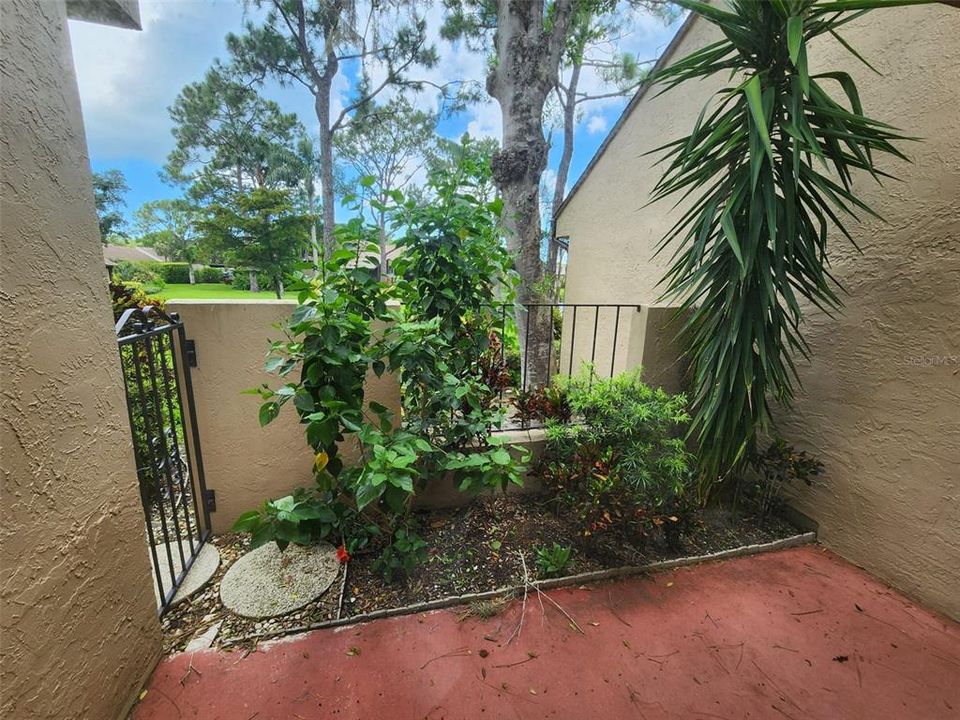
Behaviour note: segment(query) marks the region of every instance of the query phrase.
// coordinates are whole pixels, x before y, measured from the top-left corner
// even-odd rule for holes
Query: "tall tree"
[[[189,283],[194,284],[194,274],[192,264],[196,262],[199,256],[198,235],[196,231],[197,209],[192,203],[184,199],[163,199],[145,202],[135,213],[135,222],[139,235],[140,242],[157,250],[159,254],[170,260],[182,261],[190,264],[189,273]]]
[[[493,58],[486,81],[487,92],[499,103],[502,117],[502,147],[492,160],[493,178],[502,195],[504,206],[503,219],[508,249],[514,255],[520,282],[517,292],[516,318],[519,333],[527,340],[522,358],[524,376],[534,385],[548,382],[547,347],[550,342],[550,314],[544,309],[529,306],[543,301],[544,264],[541,258],[542,237],[539,190],[541,175],[546,167],[548,146],[544,134],[543,116],[547,96],[557,84],[559,67],[576,0],[517,2],[513,0],[444,0],[450,11],[443,32],[448,38],[490,35]]]
[[[101,173],[93,172],[93,178],[94,200],[98,217],[100,233],[102,243],[106,244],[111,235],[123,235],[126,224],[126,220],[119,209],[126,206],[125,194],[130,190],[122,170],[117,169],[111,169]]]
[[[343,178],[350,187],[357,187],[357,180],[363,180],[358,187],[359,193],[370,208],[379,231],[380,269],[386,271],[388,261],[387,224],[387,207],[395,190],[403,190],[428,161],[435,141],[436,115],[415,108],[406,97],[400,95],[381,106],[371,106],[336,138],[335,145],[341,166],[349,173],[349,179]]]
[[[206,207],[204,216],[197,225],[211,249],[221,253],[237,266],[264,273],[270,277],[271,285],[278,298],[282,297],[284,276],[290,272],[301,258],[308,242],[311,217],[298,212],[291,200],[290,193],[286,190],[257,188],[249,191],[239,191],[219,202],[215,202]]]
[[[585,105],[592,102],[631,95],[637,90],[647,76],[655,59],[646,59],[616,50],[616,43],[629,34],[639,6],[667,20],[674,16],[671,6],[664,3],[642,3],[637,0],[621,0],[610,7],[583,5],[576,8],[570,26],[556,86],[556,95],[562,120],[562,143],[551,202],[549,247],[546,274],[556,282],[559,270],[558,265],[559,245],[556,239],[556,216],[565,196],[574,149],[575,131]],[[601,81],[598,90],[593,92],[581,89],[585,71]]]
[[[190,195],[197,200],[209,200],[225,193],[242,192],[255,188],[295,186],[300,178],[291,179],[291,168],[297,164],[296,142],[304,130],[294,114],[282,112],[277,104],[261,97],[256,88],[238,78],[236,68],[215,63],[202,80],[185,86],[169,109],[174,128],[175,147],[168,156],[165,171],[171,180],[190,185]]]
[[[544,302],[545,266],[541,256],[543,241],[540,207],[540,180],[547,163],[548,146],[544,133],[544,110],[548,96],[558,84],[560,64],[566,50],[574,20],[584,14],[601,16],[616,7],[616,0],[527,0],[443,0],[449,12],[443,30],[444,37],[487,38],[493,56],[486,82],[487,91],[499,104],[502,117],[502,148],[493,158],[493,176],[504,201],[503,222],[521,281],[517,291],[516,319],[519,332],[527,341],[522,361],[524,376],[534,385],[548,382],[547,349],[550,342],[550,312],[536,304]]]
[[[328,252],[334,249],[335,204],[333,139],[336,133],[348,125],[356,112],[370,103],[390,86],[408,86],[421,90],[423,83],[408,78],[409,70],[418,67],[431,67],[437,63],[436,51],[427,43],[425,21],[416,14],[416,6],[398,2],[369,2],[361,18],[356,1],[349,0],[251,0],[252,4],[267,11],[262,23],[247,22],[244,34],[227,36],[228,48],[239,66],[253,78],[263,79],[270,74],[282,83],[301,85],[311,93],[319,126],[319,151],[323,222],[323,243]],[[337,114],[332,111],[333,83],[343,63],[359,61],[361,77],[349,102]]]

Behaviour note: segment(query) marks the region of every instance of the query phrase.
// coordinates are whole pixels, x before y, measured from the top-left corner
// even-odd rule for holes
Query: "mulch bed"
[[[568,576],[593,571],[711,553],[747,545],[768,542],[797,534],[798,530],[780,518],[754,519],[735,518],[726,510],[714,509],[703,512],[691,531],[682,537],[682,548],[671,548],[659,538],[653,538],[642,547],[635,547],[624,537],[583,537],[580,529],[551,512],[546,499],[514,495],[477,498],[466,508],[420,513],[418,533],[427,542],[428,558],[408,578],[388,583],[372,568],[377,550],[355,555],[350,562],[341,616],[345,617],[439,598],[493,590],[523,583],[523,568],[519,553],[523,551],[531,578],[536,579],[535,548],[556,543],[575,548],[563,575]]]
[[[417,513],[418,532],[428,545],[428,558],[407,578],[388,583],[372,568],[377,555],[376,547],[354,556],[349,563],[342,607],[338,607],[343,580],[342,571],[329,590],[315,602],[298,611],[276,618],[255,620],[238,617],[219,604],[220,581],[229,566],[249,549],[248,536],[225,534],[213,539],[221,554],[221,565],[211,582],[202,591],[170,610],[162,619],[167,653],[183,650],[192,638],[221,621],[216,645],[245,636],[294,630],[315,623],[447,597],[487,591],[520,584],[523,580],[522,551],[531,577],[537,577],[534,548],[555,543],[574,546],[572,558],[562,574],[567,575],[710,553],[779,539],[797,534],[797,528],[778,518],[763,519],[735,517],[723,510],[707,510],[682,539],[682,548],[672,548],[657,537],[636,548],[620,537],[583,537],[579,530],[551,512],[545,500],[527,495],[480,497],[464,508]]]

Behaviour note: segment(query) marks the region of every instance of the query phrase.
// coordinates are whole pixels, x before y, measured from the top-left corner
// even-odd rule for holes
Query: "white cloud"
[[[605,132],[609,126],[607,118],[603,115],[591,114],[587,120],[587,131],[591,134],[595,134]]]
[[[134,156],[161,163],[172,145],[167,109],[185,83],[200,79],[216,55],[225,55],[224,38],[227,32],[241,28],[242,8],[238,3],[191,0],[165,1],[143,0],[140,5],[143,30],[139,32],[79,22],[70,22],[74,59],[91,153],[102,159]]]

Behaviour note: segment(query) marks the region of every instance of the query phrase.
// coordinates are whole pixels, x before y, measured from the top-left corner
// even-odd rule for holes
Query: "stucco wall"
[[[269,340],[282,339],[282,333],[272,326],[287,320],[296,304],[292,301],[269,301],[229,302],[180,300],[167,303],[167,310],[180,313],[188,338],[195,340],[198,362],[191,370],[207,489],[216,491],[217,511],[211,514],[212,531],[216,533],[227,532],[241,513],[259,506],[264,500],[285,495],[297,487],[310,487],[313,483],[312,466],[313,458],[295,409],[289,403],[272,423],[261,429],[258,419],[259,397],[241,393],[244,390],[266,384],[278,386],[277,377],[263,371]],[[379,378],[371,372],[366,383],[366,399],[382,403],[399,415],[399,386],[389,373]],[[350,448],[344,448],[344,458],[350,458]]]
[[[116,718],[123,713],[160,655],[160,638],[131,445],[79,104],[63,3],[35,0],[8,0],[3,3],[0,39],[2,72],[0,162],[3,181],[0,244],[2,249],[0,423],[2,498],[0,502],[0,554],[2,569],[0,624],[0,716],[7,718]]]
[[[814,361],[801,369],[804,389],[793,411],[783,416],[783,435],[819,453],[826,463],[826,475],[814,490],[797,495],[796,505],[820,522],[820,538],[836,551],[933,607],[960,618],[960,112],[956,109],[960,90],[960,11],[940,5],[876,11],[846,26],[843,35],[884,74],[874,75],[833,42],[824,41],[811,48],[811,72],[841,67],[856,77],[866,112],[924,140],[906,145],[912,164],[883,159],[883,167],[902,179],[882,186],[860,176],[855,189],[889,221],[867,221],[852,231],[864,252],[861,257],[841,238],[831,237],[833,271],[850,293],[845,314],[834,321],[807,307],[806,335],[813,348]],[[653,302],[665,260],[652,260],[654,246],[677,217],[665,203],[643,208],[660,173],[643,153],[688,132],[705,100],[723,78],[683,86],[657,98],[650,92],[638,104],[559,217],[559,232],[572,238],[566,296],[570,302]],[[675,58],[714,39],[713,27],[697,20],[680,43]]]

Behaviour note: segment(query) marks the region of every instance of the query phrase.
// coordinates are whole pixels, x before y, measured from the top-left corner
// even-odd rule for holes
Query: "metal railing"
[[[209,535],[210,521],[188,359],[184,326],[175,313],[167,314],[154,307],[125,309],[115,326],[124,381],[139,487],[146,525],[146,535],[155,577],[159,613],[163,614],[170,606],[178,589]]]
[[[515,407],[528,393],[548,385],[557,375],[574,376],[586,366],[592,368],[590,377],[613,377],[617,370],[617,359],[625,357],[627,347],[620,347],[628,336],[627,313],[640,311],[642,306],[635,304],[587,303],[523,303],[520,308],[527,318],[522,331],[518,331],[516,322],[517,306],[508,304],[502,306],[499,331],[501,340],[500,361],[510,374],[512,382],[499,384],[498,392],[501,404],[507,408]],[[520,414],[508,412],[507,421],[498,430],[543,428],[543,423],[532,422]],[[549,318],[538,331],[548,328],[549,342],[533,342],[534,326],[538,324],[530,319],[538,313],[547,313]],[[530,352],[541,352],[545,346],[546,357],[532,357]]]

